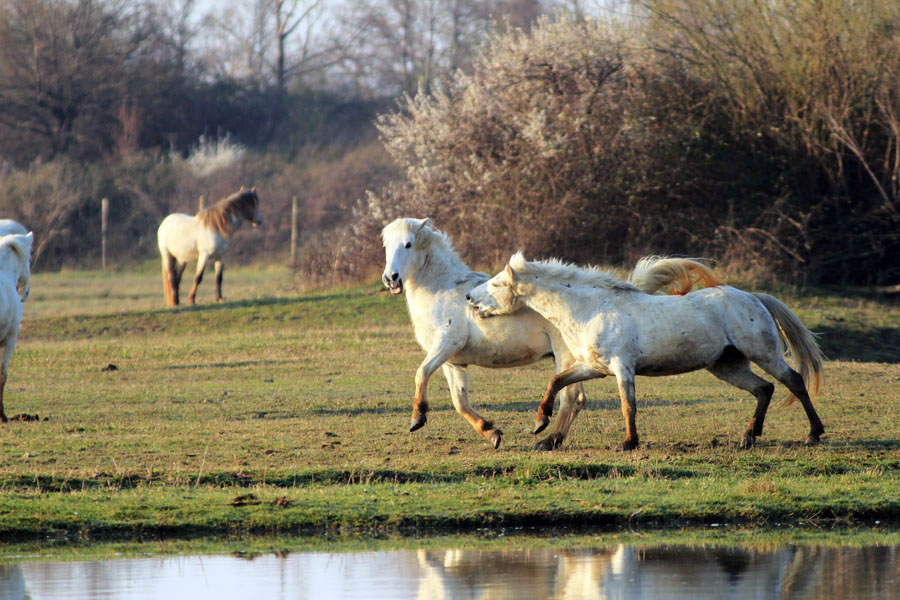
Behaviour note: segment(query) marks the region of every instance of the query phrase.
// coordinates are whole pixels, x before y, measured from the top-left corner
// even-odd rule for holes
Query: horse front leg
[[[4,367],[0,373],[0,422],[4,423],[9,422],[7,418],[4,411],[3,402],[4,393],[7,377],[7,369]]]
[[[535,422],[534,434],[538,434],[547,427],[553,412],[553,406],[556,395],[565,387],[585,380],[604,376],[602,373],[582,363],[576,363],[567,369],[557,374],[551,379],[544,397],[539,406]]]
[[[494,427],[493,423],[484,419],[478,412],[473,409],[468,400],[468,374],[465,367],[444,363],[442,367],[449,386],[452,401],[455,408],[470,424],[490,442],[495,450],[499,448],[502,440],[502,431]]]
[[[460,342],[455,343],[442,337],[432,347],[427,354],[425,359],[420,365],[416,372],[415,381],[415,392],[413,408],[409,431],[414,432],[426,424],[428,408],[427,395],[427,387],[429,379],[435,371],[464,345]]]
[[[198,259],[197,268],[193,284],[188,296],[189,304],[194,306],[196,294],[208,261],[208,256],[202,254]]]
[[[215,276],[215,281],[216,287],[215,296],[217,302],[225,302],[222,294],[222,282],[223,276],[224,264],[222,260],[218,260],[214,262]]]
[[[0,364],[0,422],[4,423],[9,422],[5,414],[3,404],[5,387],[8,376],[8,367],[15,344],[17,340],[17,333],[10,338],[7,338],[2,344],[2,356]]]

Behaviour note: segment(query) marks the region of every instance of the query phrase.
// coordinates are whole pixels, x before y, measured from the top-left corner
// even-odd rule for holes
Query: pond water
[[[42,562],[38,561],[0,562],[0,600],[103,599],[277,599],[496,599],[723,599],[887,599],[900,597],[900,546],[841,547],[827,546],[702,547],[680,546],[637,547],[621,545],[603,549],[569,551],[554,549],[407,551],[352,553],[298,553],[257,555],[253,558],[230,555],[162,557],[86,561]]]

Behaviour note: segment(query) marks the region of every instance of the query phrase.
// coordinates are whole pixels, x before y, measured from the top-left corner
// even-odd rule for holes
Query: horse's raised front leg
[[[215,261],[214,266],[215,271],[216,297],[216,302],[225,302],[222,293],[222,284],[224,265],[222,259]]]
[[[621,410],[626,423],[626,438],[616,449],[623,451],[630,451],[636,449],[640,443],[636,428],[636,406],[634,372],[633,368],[625,365],[620,360],[613,360],[609,365],[616,378],[620,396]]]
[[[428,352],[425,359],[420,365],[416,372],[415,381],[415,393],[413,411],[409,431],[416,431],[426,424],[428,408],[427,397],[427,386],[430,378],[434,372],[464,345],[463,341],[456,342],[441,337]]]
[[[533,433],[538,434],[546,428],[552,415],[555,396],[565,387],[585,380],[603,376],[603,374],[582,363],[576,363],[567,369],[557,374],[551,379],[544,397],[538,409]]]
[[[468,373],[465,367],[444,363],[442,367],[450,389],[451,399],[456,410],[480,433],[488,439],[494,449],[498,449],[502,440],[502,431],[494,427],[493,423],[484,419],[478,412],[473,409],[468,400]]]
[[[194,281],[188,297],[189,304],[194,305],[196,294],[208,261],[208,256],[201,254],[198,260]]]

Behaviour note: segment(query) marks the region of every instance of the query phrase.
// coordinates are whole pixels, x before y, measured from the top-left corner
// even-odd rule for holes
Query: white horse
[[[458,256],[447,236],[433,227],[430,219],[401,218],[384,227],[382,234],[386,255],[383,283],[394,294],[406,293],[407,303],[417,342],[427,353],[415,374],[415,393],[410,432],[421,428],[427,421],[427,384],[433,373],[441,366],[447,379],[454,408],[497,449],[500,445],[503,433],[473,409],[468,400],[468,365],[492,368],[503,368],[528,364],[553,356],[557,372],[570,368],[574,359],[556,328],[534,311],[524,310],[504,319],[482,320],[477,318],[467,303],[466,296],[472,288],[488,279],[489,275],[472,271]],[[687,259],[662,259],[654,257],[641,261],[631,276],[636,284],[649,294],[675,282],[683,289],[689,289],[698,278],[710,285],[713,278],[711,272],[701,263]],[[550,435],[536,445],[535,449],[550,450],[560,447],[585,400],[583,386],[577,384],[560,391],[560,415]]]
[[[33,237],[32,233],[4,235],[0,240],[0,421],[8,422],[3,409],[3,396],[8,374],[8,366],[17,341],[23,313],[22,301],[18,292],[19,286],[27,290],[30,277],[30,262]]]
[[[557,261],[527,262],[518,252],[504,270],[469,293],[471,303],[479,316],[507,315],[525,306],[556,324],[576,362],[552,379],[537,414],[535,433],[545,428],[552,413],[553,399],[561,388],[584,380],[612,375],[617,379],[623,416],[626,422],[626,437],[619,449],[632,450],[638,446],[634,381],[635,375],[663,376],[706,368],[719,378],[755,395],[757,404],[743,441],[745,447],[753,447],[756,437],[762,435],[763,421],[775,386],[752,372],[751,361],[789,388],[793,398],[799,399],[811,424],[807,443],[817,443],[824,429],[807,392],[817,395],[822,380],[823,356],[812,334],[784,304],[770,295],[749,293],[728,286],[710,287],[681,296],[651,296],[601,270],[574,267]],[[794,371],[783,358],[782,334],[801,372]]]
[[[25,235],[29,233],[28,229],[20,223],[11,219],[0,219],[0,237],[15,234]],[[25,301],[30,293],[30,289],[27,285],[18,290],[22,301]]]
[[[216,281],[215,297],[218,302],[224,301],[221,289],[225,254],[229,247],[232,235],[246,219],[255,226],[263,223],[259,210],[259,201],[255,188],[242,190],[199,212],[196,216],[180,213],[169,214],[161,223],[158,230],[158,245],[161,256],[165,298],[169,306],[177,306],[179,302],[179,286],[187,262],[196,260],[197,264],[194,281],[188,299],[190,304],[194,305],[197,290],[208,262],[214,261]]]

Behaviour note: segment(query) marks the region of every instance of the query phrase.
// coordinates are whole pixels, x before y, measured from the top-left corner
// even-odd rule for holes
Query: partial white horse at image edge
[[[427,352],[415,375],[415,393],[410,431],[415,431],[426,424],[428,410],[427,387],[430,377],[440,367],[448,381],[453,407],[497,449],[502,441],[502,431],[481,416],[470,404],[467,366],[474,365],[491,368],[503,368],[529,364],[551,356],[558,372],[569,368],[574,359],[556,328],[534,311],[524,310],[503,319],[479,320],[465,299],[469,291],[490,277],[486,274],[472,271],[458,256],[447,236],[434,228],[430,219],[400,218],[385,226],[382,233],[386,256],[383,284],[394,294],[405,294],[417,342]],[[632,274],[632,280],[646,293],[653,293],[667,285],[676,284],[681,289],[690,289],[695,281],[703,281],[705,285],[717,284],[708,268],[695,260],[652,257],[640,261]],[[561,445],[585,400],[583,387],[577,383],[561,391],[559,416],[550,435],[536,445],[536,449],[551,450]]]
[[[0,219],[0,237],[14,234],[21,235],[29,234],[29,230],[23,225],[17,221],[10,219]],[[30,287],[26,285],[18,289],[20,297],[23,302],[27,299],[30,293]]]
[[[6,382],[8,377],[8,366],[17,341],[23,313],[22,300],[19,295],[18,289],[27,289],[30,277],[30,262],[33,237],[32,233],[4,235],[0,240],[0,421],[7,422],[3,406],[3,400]]]
[[[822,380],[823,356],[813,336],[790,309],[771,295],[750,293],[728,286],[710,287],[681,296],[651,296],[605,272],[572,266],[557,261],[529,262],[518,252],[502,272],[470,291],[470,301],[477,312],[489,322],[494,315],[509,315],[525,307],[556,323],[575,360],[572,365],[552,378],[538,411],[535,432],[545,428],[552,413],[554,396],[566,385],[609,375],[616,376],[627,435],[619,449],[632,450],[638,446],[634,381],[636,375],[665,376],[705,368],[724,381],[752,393],[757,399],[756,411],[747,428],[743,444],[749,448],[762,433],[763,423],[775,387],[751,371],[751,361],[785,385],[801,403],[811,426],[806,443],[817,443],[825,430],[808,394],[817,395]],[[784,357],[783,334],[800,372],[790,368]]]

